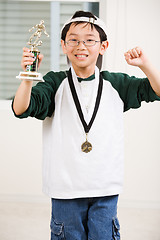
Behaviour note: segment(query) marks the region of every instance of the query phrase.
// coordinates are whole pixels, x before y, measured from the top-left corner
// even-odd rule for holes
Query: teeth
[[[87,55],[75,55],[78,57],[87,57]]]

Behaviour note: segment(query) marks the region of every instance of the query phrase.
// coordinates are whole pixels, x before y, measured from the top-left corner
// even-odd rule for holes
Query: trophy
[[[43,32],[48,37],[49,37],[48,32],[47,34],[45,27],[43,19],[42,21],[41,19],[40,24],[37,24],[30,29],[29,28],[29,32],[30,32],[35,29],[37,30],[31,35],[31,36],[28,43],[26,44],[31,45],[30,51],[34,54],[34,59],[35,59],[32,65],[27,65],[26,67],[26,71],[24,72],[20,72],[18,76],[15,77],[24,80],[31,81],[29,80],[38,81],[44,81],[41,73],[38,73],[38,57],[40,53],[37,47],[42,45],[42,41],[40,40],[39,40]],[[36,38],[33,43],[32,42],[34,38]]]

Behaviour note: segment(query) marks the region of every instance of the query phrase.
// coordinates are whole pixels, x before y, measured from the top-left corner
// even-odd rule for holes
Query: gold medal
[[[81,146],[82,151],[86,153],[90,152],[92,150],[92,146],[90,142],[88,142],[87,137],[87,133],[86,135],[86,140]]]
[[[90,152],[92,150],[92,146],[91,143],[90,143],[87,141],[85,141],[81,146],[82,151],[86,153]]]
[[[96,100],[94,109],[93,114],[89,123],[90,124],[87,124],[84,118],[84,116],[81,107],[76,91],[73,81],[72,76],[71,68],[70,67],[68,74],[67,72],[68,78],[68,80],[72,95],[75,105],[81,121],[84,128],[84,130],[86,134],[86,140],[81,146],[82,153],[83,152],[87,153],[90,152],[92,149],[92,145],[89,141],[88,143],[87,137],[89,130],[90,130],[93,123],[95,119],[99,106],[102,93],[103,83],[103,79],[101,74],[99,74],[99,83]]]

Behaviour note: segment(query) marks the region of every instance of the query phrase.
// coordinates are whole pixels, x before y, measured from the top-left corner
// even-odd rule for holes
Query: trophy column
[[[39,59],[38,59],[40,52],[37,50],[33,48],[32,50],[31,48],[31,51],[34,55],[34,59],[35,59],[32,65],[27,65],[26,67],[26,71],[29,72],[38,72],[38,63]]]

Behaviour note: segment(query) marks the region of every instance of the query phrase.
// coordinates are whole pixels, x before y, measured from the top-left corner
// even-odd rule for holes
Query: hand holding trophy
[[[45,27],[44,22],[42,19],[39,24],[37,24],[30,29],[29,30],[30,33],[33,29],[37,29],[36,30],[31,36],[29,40],[28,45],[31,45],[30,52],[34,54],[34,60],[33,64],[29,65],[26,66],[26,71],[24,72],[20,72],[18,76],[15,77],[18,78],[22,80],[33,81],[44,81],[41,73],[38,73],[38,60],[40,52],[39,51],[37,47],[42,45],[42,41],[40,40],[39,40],[42,34],[42,31],[48,37],[49,37],[48,32],[47,34]],[[37,38],[34,40],[35,36]],[[31,41],[35,40],[34,41],[34,42]]]

